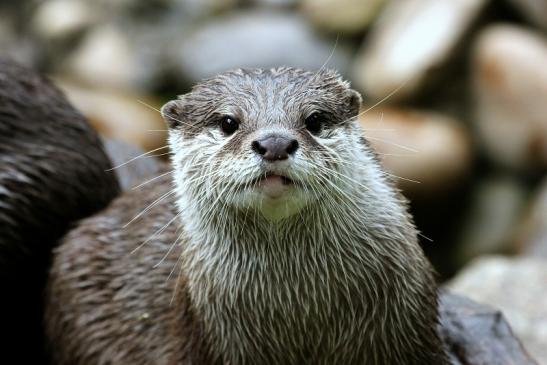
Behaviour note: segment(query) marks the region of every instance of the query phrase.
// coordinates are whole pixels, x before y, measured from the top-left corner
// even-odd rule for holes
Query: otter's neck
[[[185,209],[181,213],[188,238],[183,256],[183,267],[191,300],[204,325],[215,358],[225,363],[236,364],[266,363],[270,364],[311,363],[361,363],[365,357],[381,356],[381,347],[388,348],[390,341],[397,341],[397,334],[372,329],[388,320],[389,305],[377,306],[378,301],[395,300],[398,293],[411,293],[408,288],[400,290],[409,265],[404,256],[396,253],[404,252],[406,245],[411,252],[415,242],[406,242],[415,233],[399,203],[384,200],[391,197],[384,191],[361,191],[357,188],[345,195],[312,204],[297,214],[279,222],[268,222],[256,211],[240,211],[224,208],[205,216],[207,201],[203,207],[184,201],[184,193],[180,203]]]

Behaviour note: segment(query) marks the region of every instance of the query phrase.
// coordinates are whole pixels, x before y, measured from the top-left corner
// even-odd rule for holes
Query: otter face
[[[355,118],[360,108],[361,96],[344,82],[336,72],[325,70],[316,73],[290,68],[267,70],[238,70],[225,73],[195,86],[192,91],[163,106],[162,113],[170,128],[169,141],[171,146],[178,190],[185,198],[197,203],[208,201],[205,206],[215,209],[233,208],[246,211],[251,210],[260,211],[267,220],[278,221],[298,212],[306,206],[328,198],[329,192],[343,189],[339,181],[351,181],[352,168],[346,161],[356,161],[350,155],[364,152]]]

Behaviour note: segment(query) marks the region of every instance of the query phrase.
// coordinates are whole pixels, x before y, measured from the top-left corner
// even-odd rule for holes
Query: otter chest
[[[204,272],[208,279],[202,278],[201,282],[208,282],[207,286],[201,288],[200,295],[194,299],[203,317],[214,357],[224,364],[363,364],[365,352],[370,354],[370,335],[377,336],[370,327],[377,312],[371,293],[378,290],[371,288],[364,265],[350,261],[340,255],[326,252],[314,256],[304,255],[300,252],[292,252],[285,261],[263,258],[251,258],[237,263],[224,260],[223,265],[216,266],[217,270]]]

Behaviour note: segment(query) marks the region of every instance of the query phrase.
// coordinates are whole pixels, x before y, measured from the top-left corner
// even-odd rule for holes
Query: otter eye
[[[220,125],[221,129],[226,135],[230,135],[234,133],[238,128],[239,127],[239,123],[235,118],[228,116],[224,116],[220,121]]]
[[[319,113],[313,113],[305,119],[305,126],[308,131],[313,134],[317,134],[321,131],[325,121],[323,116]]]

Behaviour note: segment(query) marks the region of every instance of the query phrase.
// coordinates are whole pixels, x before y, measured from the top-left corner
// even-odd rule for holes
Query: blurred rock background
[[[444,281],[449,280],[452,289],[502,308],[539,363],[547,363],[547,176],[547,0],[127,0],[79,0],[19,1],[0,0],[0,53],[49,74],[105,137],[121,139],[149,151],[165,146],[166,130],[157,110],[165,101],[188,91],[194,82],[230,68],[290,65],[316,70],[324,65],[338,69],[366,99],[360,119],[366,137],[375,146],[386,167],[410,201],[424,248]],[[470,261],[474,262],[458,274]]]

